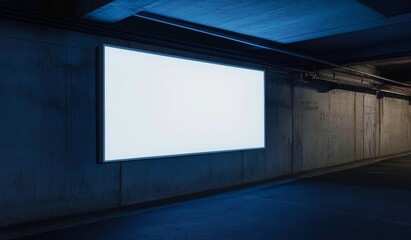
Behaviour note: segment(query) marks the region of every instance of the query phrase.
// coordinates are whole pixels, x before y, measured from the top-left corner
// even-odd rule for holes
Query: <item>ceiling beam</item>
[[[373,44],[368,46],[362,46],[358,48],[348,49],[328,54],[322,54],[321,57],[340,64],[344,64],[356,62],[364,62],[380,60],[385,59],[407,57],[411,57],[411,38],[402,40],[398,40],[394,42],[385,42],[377,44]]]
[[[388,27],[392,26],[411,22],[411,13],[385,18],[364,23],[339,27],[334,28],[322,31],[308,33],[299,35],[285,37],[276,40],[282,43],[290,43],[303,41],[309,39],[315,39],[323,37],[331,36],[335,36],[338,34],[350,33],[359,31],[379,28],[384,27]]]

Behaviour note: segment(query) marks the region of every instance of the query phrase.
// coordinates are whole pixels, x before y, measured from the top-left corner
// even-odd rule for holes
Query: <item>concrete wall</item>
[[[401,152],[409,150],[411,145],[411,106],[409,101],[399,99],[387,98],[383,98],[380,102],[380,149],[381,155],[389,155],[397,152]]]
[[[349,162],[356,159],[356,144],[355,146],[356,128],[355,93],[341,90],[331,90],[327,92],[322,92],[320,83],[311,84],[307,83],[297,83],[294,89],[294,119],[295,142],[302,145],[300,148],[295,150],[295,154],[299,157],[294,159],[294,172],[296,172],[340,164]]]
[[[21,23],[0,20],[0,112],[1,119],[0,154],[0,227],[8,225],[135,204],[165,198],[264,180],[312,169],[411,150],[411,109],[408,101],[386,98],[379,100],[373,95],[340,90],[329,90],[326,85],[301,81],[300,73],[268,69],[266,76],[266,150],[245,151],[108,164],[96,164],[96,117],[95,106],[96,62],[95,47],[103,43],[162,51],[162,48]],[[170,49],[169,53],[188,54]]]

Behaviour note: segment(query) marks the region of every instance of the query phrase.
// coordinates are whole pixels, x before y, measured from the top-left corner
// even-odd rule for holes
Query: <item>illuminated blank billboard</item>
[[[101,103],[100,112],[100,160],[104,162],[122,160],[135,160],[148,158],[251,149],[264,148],[265,144],[264,129],[264,72],[260,70],[255,70],[175,57],[109,46],[104,46],[102,62],[103,68],[99,94]]]

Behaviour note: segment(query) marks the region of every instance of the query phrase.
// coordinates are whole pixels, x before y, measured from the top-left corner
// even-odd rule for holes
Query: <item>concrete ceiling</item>
[[[142,12],[169,18],[171,20],[179,20],[264,39],[280,43],[291,43],[323,37],[386,26],[411,21],[411,14],[407,15],[411,10],[411,1],[390,1],[390,4],[383,5],[372,4],[379,1],[335,0],[251,0],[217,0],[213,1],[195,0],[141,0],[137,1],[123,0],[113,0],[85,14],[89,18],[101,21],[114,22]]]
[[[224,36],[245,39],[249,42],[271,46],[279,47],[340,64],[411,56],[411,0],[393,0],[387,1],[365,0],[208,0],[78,0],[66,1],[44,0],[0,0],[0,2],[7,2],[68,17],[79,17],[90,20],[102,22],[112,27],[155,35],[161,35],[165,38],[173,38],[183,41],[211,43],[221,41],[214,36]],[[188,29],[214,33],[206,36],[191,33]],[[185,31],[180,31],[176,26],[185,27]],[[226,42],[221,42],[222,46],[227,46]],[[262,50],[262,54],[270,55]]]
[[[411,56],[406,58],[386,59],[384,60],[367,62],[363,64],[369,64],[375,66],[383,77],[384,77],[407,83],[411,83]]]
[[[95,0],[87,5],[82,5],[82,16],[86,18],[104,22],[114,23],[129,18],[147,18],[160,20],[164,22],[186,26],[203,30],[211,30],[228,35],[240,34],[256,41],[263,41],[327,60],[339,63],[345,63],[396,57],[411,56],[411,1],[405,0],[378,1],[372,0],[255,0],[218,0],[212,1],[194,0]]]

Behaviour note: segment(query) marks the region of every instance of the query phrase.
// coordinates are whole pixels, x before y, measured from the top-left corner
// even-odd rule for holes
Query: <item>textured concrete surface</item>
[[[360,160],[364,159],[364,119],[363,115],[364,111],[364,93],[355,93],[354,99],[355,103],[354,109],[355,113],[355,123],[354,121],[355,127],[355,158],[356,160]]]
[[[164,196],[176,196],[201,191],[242,184],[242,152],[230,152],[226,153],[162,159],[150,161],[126,162],[122,164],[122,170],[121,193],[122,205],[126,205],[164,198]]]
[[[294,144],[294,172],[313,169],[351,162],[357,159],[356,154],[356,118],[362,118],[362,112],[357,116],[355,100],[355,93],[352,92],[334,89],[330,90],[329,87],[321,83],[310,83],[300,82],[295,85],[294,92],[293,118]]]
[[[389,159],[375,164],[320,176],[278,186],[264,187],[256,187],[160,207],[151,209],[129,216],[28,237],[27,239],[213,239],[375,239],[411,239],[411,209],[409,205],[411,198],[411,155],[403,157]]]
[[[288,174],[292,172],[292,100],[292,84],[294,80],[299,79],[299,74],[280,71],[275,72],[267,71],[266,74],[267,79],[265,87],[266,89],[266,166],[266,178],[272,178]]]
[[[118,188],[119,166],[95,165],[95,112],[94,73],[92,66],[94,62],[94,51],[71,46],[9,37],[2,31],[0,38],[0,66],[0,114],[1,118],[0,151],[0,226],[26,221],[115,207],[119,203]]]
[[[278,0],[274,2],[267,0],[250,0],[245,2],[226,0],[201,2],[186,0],[131,1],[123,0],[102,1],[95,0],[80,4],[87,13],[86,17],[90,19],[107,22],[115,22],[142,11],[149,13],[186,21],[220,29],[231,31],[283,43],[287,43],[319,38],[338,34],[375,28],[392,25],[391,14],[384,15],[379,13],[394,9],[396,14],[403,14],[410,11],[406,4],[396,3],[397,8],[380,4],[370,4],[366,1],[345,0],[344,2],[319,0],[304,1],[292,0]],[[404,22],[410,19],[403,16]],[[373,7],[378,6],[377,12]],[[401,23],[401,19],[394,19]],[[310,9],[309,13],[306,9]]]
[[[405,151],[410,149],[411,143],[411,106],[408,101],[399,99],[383,98],[381,102],[381,144],[381,155],[388,155],[397,152]]]
[[[379,118],[379,106],[380,102],[375,95],[366,94],[364,97],[364,111],[363,115],[364,121],[364,139],[363,137],[364,145],[364,158],[371,158],[379,156],[379,135],[380,131]]]
[[[380,155],[390,154],[411,149],[410,107],[407,101],[385,98],[379,100],[374,95],[327,89],[328,85],[302,82],[300,74],[281,70],[267,70],[266,87],[266,149],[262,150],[237,152],[109,164],[96,164],[95,66],[96,62],[95,47],[103,43],[180,54],[189,57],[201,57],[195,54],[79,33],[9,21],[0,20],[0,113],[2,127],[0,137],[0,227],[38,220],[128,205],[274,178],[292,173],[344,163]],[[216,60],[211,57],[205,59]]]

